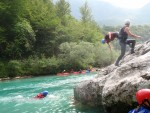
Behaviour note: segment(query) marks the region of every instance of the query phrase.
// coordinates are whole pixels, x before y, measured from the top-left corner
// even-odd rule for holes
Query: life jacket
[[[142,106],[141,107],[134,109],[128,112],[129,113],[150,113],[150,110]]]
[[[116,32],[110,32],[105,35],[105,39],[106,43],[108,43],[112,41],[116,38],[118,38],[118,33]],[[110,34],[109,35],[109,33],[110,33]]]
[[[38,99],[43,98],[44,98],[43,94],[41,93],[40,93],[34,98],[40,98]]]
[[[124,31],[126,27],[125,25],[124,27],[120,29],[119,34],[119,40],[124,43],[125,43],[128,37],[128,34]]]

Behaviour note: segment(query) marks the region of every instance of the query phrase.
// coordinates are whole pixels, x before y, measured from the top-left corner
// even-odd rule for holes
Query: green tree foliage
[[[89,65],[101,67],[112,63],[117,55],[115,51],[110,54],[108,47],[100,44],[100,41],[104,35],[102,30],[92,18],[91,10],[88,6],[87,0],[80,9],[81,15],[82,17],[80,21],[71,16],[70,4],[64,0],[58,0],[55,5],[51,0],[0,0],[0,15],[1,16],[0,23],[0,68],[0,77],[4,77],[8,76],[12,77],[16,76],[29,75],[54,74],[64,69],[69,70],[72,68],[77,70],[81,68],[82,69],[89,67]],[[149,30],[149,26],[145,26]],[[106,30],[103,31],[107,31],[109,28]]]
[[[93,63],[94,62],[93,58],[94,58],[93,48],[94,48],[92,43],[86,42],[81,42],[77,44],[78,43],[69,43],[65,42],[67,43],[63,43],[60,45],[60,49],[61,53],[59,56],[62,60],[63,58],[64,63],[64,67],[72,69],[71,68],[77,69],[84,68],[85,68],[89,65]]]
[[[111,64],[114,63],[114,62],[116,59],[118,55],[118,52],[114,49],[113,48],[111,52],[108,46],[107,48],[107,45],[102,45],[98,43],[96,43],[94,49],[93,50],[95,54],[94,62],[94,66],[97,67],[103,67]]]
[[[56,2],[56,13],[59,18],[60,18],[61,22],[61,23],[64,27],[68,22],[68,20],[71,16],[70,12],[71,12],[70,8],[70,4],[64,0],[60,0]]]
[[[116,60],[116,58],[118,55],[116,51],[114,50],[110,51],[110,49],[106,46],[99,43],[94,44],[92,43],[81,41],[83,42],[77,43],[63,43],[60,45],[60,49],[61,53],[60,52],[59,56],[63,61],[63,66],[64,68],[69,70],[72,69],[72,68],[77,70],[81,68],[82,69],[84,69],[90,66],[90,65],[98,67],[103,67],[108,65],[112,63]]]
[[[104,25],[102,28],[102,33],[103,35],[107,33],[112,31],[113,32],[119,32],[119,31],[122,26],[108,26]]]
[[[58,72],[60,63],[61,63],[61,60],[54,58],[56,57],[49,58],[45,58],[43,55],[41,58],[37,57],[30,57],[26,60],[23,60],[23,62],[20,61],[21,64],[22,62],[22,68],[25,76],[26,75],[39,75],[44,74],[42,75],[49,74],[56,74]]]
[[[92,18],[91,11],[88,5],[88,4],[87,0],[81,8],[80,7],[81,19],[84,24],[85,24],[92,21]]]
[[[5,28],[0,27],[0,53],[1,57],[0,58],[5,58],[5,49],[7,44],[7,40],[5,36]]]
[[[23,21],[16,23],[16,24],[13,30],[14,30],[15,37],[14,38],[14,43],[15,45],[12,44],[12,47],[9,48],[13,49],[8,53],[12,54],[12,56],[16,56],[16,57],[18,56],[22,58],[22,57],[29,56],[33,49],[34,42],[36,41],[35,38],[35,34],[29,22],[25,20],[21,20]]]
[[[85,28],[85,26],[82,26],[80,30],[82,30],[82,38],[80,38],[84,41],[95,43],[101,39],[102,37],[102,35],[100,31],[101,31],[100,27],[96,27],[96,26],[92,24],[94,23],[89,23],[91,24],[87,24]]]
[[[23,74],[22,69],[21,63],[20,62],[16,60],[11,60],[13,61],[9,61],[7,66],[7,70],[9,70],[8,75],[10,77],[21,76]]]
[[[8,62],[0,62],[0,78],[7,77],[25,76],[29,76],[33,75],[35,76],[43,74],[44,75],[51,74],[55,74],[59,71],[60,71],[59,69],[62,62],[60,58],[60,60],[55,57],[49,58],[45,58],[43,55],[41,58],[37,57],[29,57],[28,59],[22,60],[12,60]]]
[[[60,22],[58,26],[56,27],[55,38],[55,39],[50,42],[54,45],[53,52],[56,55],[60,54],[59,53],[59,46],[61,43],[74,41],[74,37],[75,36],[71,35],[73,31],[72,32],[72,27],[71,25],[73,21],[74,23],[75,19],[71,16],[70,12],[71,14],[70,8],[70,4],[64,0],[58,0],[55,5],[57,17],[59,18]],[[76,35],[75,33],[74,35]]]
[[[55,30],[59,22],[59,20],[56,16],[55,10],[54,6],[51,1],[45,0],[28,0],[27,7],[28,5],[28,11],[27,15],[28,19],[29,20],[31,24],[33,29],[34,29],[36,36],[36,41],[34,46],[35,54],[39,56],[43,54],[46,56],[53,56],[54,52],[54,49],[52,48],[55,48],[53,42],[55,42]]]
[[[142,38],[137,40],[140,42],[143,42],[149,40],[150,32],[149,33],[150,29],[150,25],[139,25],[135,26],[131,26],[130,30],[132,30],[130,31],[136,34],[141,36]]]
[[[23,3],[24,5],[24,0],[21,1],[17,0],[11,0],[13,1],[5,0],[1,0],[0,3],[0,17],[1,15],[0,24],[0,35],[2,38],[2,40],[0,40],[0,45],[1,43],[0,47],[2,51],[0,52],[3,54],[2,57],[6,57],[10,59],[13,58],[10,54],[9,52],[14,50],[10,50],[12,45],[15,45],[15,41],[14,43],[15,38],[14,34],[13,29],[15,25],[20,19],[21,17],[24,13],[23,6],[24,6]]]
[[[24,1],[26,0],[20,0],[22,1],[18,0],[11,0],[13,1],[7,0],[1,0],[0,3],[0,14],[1,18],[0,23],[1,23],[0,25],[6,27],[7,27],[8,30],[11,29],[12,26],[20,19],[23,14],[24,16]]]
[[[97,24],[92,18],[91,10],[88,5],[88,4],[87,0],[83,5],[83,6],[80,7],[81,19],[82,27],[80,28],[82,31],[82,40],[85,41],[91,42],[94,43],[98,41],[102,38],[101,31],[101,30],[99,26]]]
[[[1,62],[0,63],[0,78],[7,77],[8,75],[8,71],[7,71],[5,63]]]
[[[25,10],[27,10],[27,14],[26,17],[30,22],[32,26],[34,29],[35,30],[39,30],[36,28],[48,28],[46,29],[51,28],[55,28],[55,26],[56,26],[58,22],[57,23],[57,19],[54,6],[52,2],[47,0],[39,0],[41,1],[37,0],[28,0],[27,4],[26,2],[26,7],[29,8]]]

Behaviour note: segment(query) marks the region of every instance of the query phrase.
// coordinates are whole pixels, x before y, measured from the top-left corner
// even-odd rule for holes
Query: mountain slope
[[[91,9],[94,20],[100,24],[103,25],[118,25],[122,24],[125,19],[129,19],[131,20],[133,24],[149,24],[150,22],[149,12],[150,10],[150,4],[145,5],[143,8],[139,9],[126,9],[118,7],[115,6],[108,3],[109,2],[104,2],[97,0],[88,0],[88,2],[90,9]],[[71,7],[72,14],[75,18],[80,19],[81,15],[79,10],[81,6],[85,3],[85,0],[65,0],[68,1],[70,3]]]

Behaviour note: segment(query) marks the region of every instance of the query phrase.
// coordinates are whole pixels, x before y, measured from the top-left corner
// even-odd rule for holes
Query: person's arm
[[[111,32],[108,32],[109,38],[110,40],[111,38]]]
[[[141,38],[141,36],[136,35],[130,32],[129,27],[127,27],[126,26],[125,31],[129,36],[136,38]]]
[[[110,43],[107,43],[110,49],[111,52],[111,47]]]

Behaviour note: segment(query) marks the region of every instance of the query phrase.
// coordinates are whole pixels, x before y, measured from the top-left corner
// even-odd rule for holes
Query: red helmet
[[[142,89],[136,92],[136,98],[139,104],[142,104],[143,100],[148,99],[150,99],[150,89]]]

